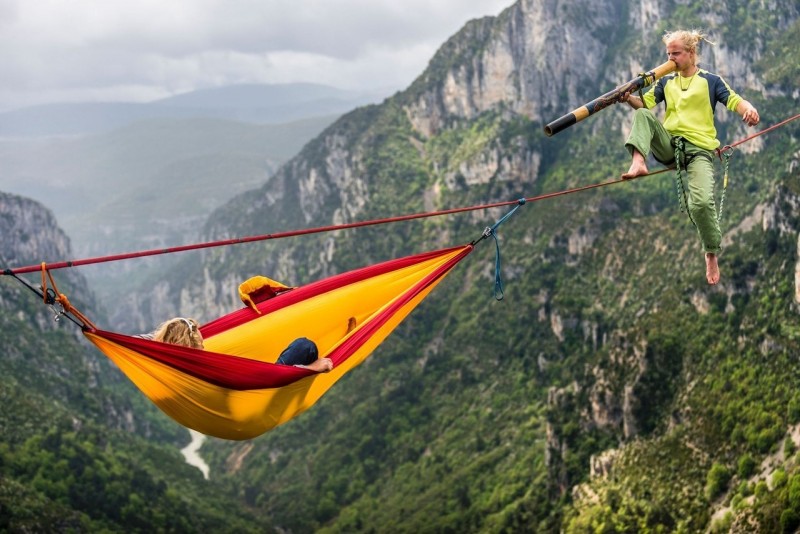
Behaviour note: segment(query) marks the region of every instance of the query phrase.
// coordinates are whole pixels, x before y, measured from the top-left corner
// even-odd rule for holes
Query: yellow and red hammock
[[[234,440],[253,438],[291,419],[310,407],[347,372],[364,361],[372,352],[455,266],[472,251],[474,245],[468,244],[393,260],[344,273],[282,293],[257,305],[258,312],[246,307],[201,326],[206,350],[176,346],[92,328],[84,329],[85,336],[116,364],[150,400],[178,423],[207,435]],[[335,367],[328,373],[318,373],[302,368],[275,364],[279,353],[297,337],[307,337],[316,343],[321,357],[331,358]],[[356,328],[348,332],[348,322],[351,317],[356,319]]]

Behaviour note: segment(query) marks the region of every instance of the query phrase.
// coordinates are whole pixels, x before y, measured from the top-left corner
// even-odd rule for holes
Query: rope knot
[[[72,312],[74,309],[66,295],[60,292],[55,300],[61,305],[65,312]]]

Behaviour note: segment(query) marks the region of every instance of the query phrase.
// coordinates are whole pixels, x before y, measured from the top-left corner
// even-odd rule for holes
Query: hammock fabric
[[[144,394],[178,423],[207,435],[234,440],[253,438],[291,419],[310,407],[347,372],[364,361],[370,354],[456,265],[472,251],[474,245],[468,244],[393,260],[341,274],[288,291],[257,304],[258,312],[248,306],[202,326],[205,350],[182,347],[96,329],[85,329],[84,334],[125,373]],[[279,353],[297,337],[306,337],[316,342],[321,357],[330,357],[335,367],[328,373],[316,373],[307,369],[275,364]],[[348,333],[349,318],[356,319],[357,327]]]

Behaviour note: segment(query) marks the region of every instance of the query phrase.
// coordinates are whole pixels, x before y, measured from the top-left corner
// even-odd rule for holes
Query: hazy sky
[[[498,14],[514,0],[0,0],[0,110],[50,102],[81,101],[148,101],[196,89],[241,83],[315,82],[350,89],[387,88],[387,94],[407,86],[423,70],[438,47],[472,18]]]

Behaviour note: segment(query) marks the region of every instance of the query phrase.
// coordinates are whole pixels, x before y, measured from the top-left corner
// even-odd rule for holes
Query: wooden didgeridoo
[[[669,60],[651,71],[644,73],[636,78],[608,92],[577,109],[547,124],[544,128],[545,134],[549,137],[581,121],[595,113],[618,102],[619,98],[627,92],[634,92],[650,85],[660,78],[676,70],[677,66],[674,61]]]

